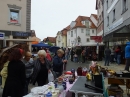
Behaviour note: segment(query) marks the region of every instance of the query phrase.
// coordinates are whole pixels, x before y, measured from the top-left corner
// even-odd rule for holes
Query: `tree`
[[[52,46],[54,45],[50,42],[48,42],[49,47],[50,46]]]

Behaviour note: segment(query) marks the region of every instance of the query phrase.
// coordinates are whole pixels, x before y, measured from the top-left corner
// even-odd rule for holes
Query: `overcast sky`
[[[74,21],[79,15],[84,16],[90,16],[91,13],[95,14],[97,13],[95,9],[96,0],[32,0],[32,6],[31,28],[33,30],[35,30],[37,37],[38,37],[43,40],[43,38],[45,38],[49,36],[51,37],[55,37],[57,33],[57,32],[61,30],[67,26],[72,22],[70,21]]]

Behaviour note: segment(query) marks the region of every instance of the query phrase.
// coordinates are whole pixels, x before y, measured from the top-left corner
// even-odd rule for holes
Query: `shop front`
[[[31,37],[31,33],[30,32],[26,32],[12,31],[0,31],[1,32],[5,34],[5,38],[3,39],[5,39],[5,43],[7,47],[10,46],[14,45],[15,44],[27,45],[26,46],[25,48],[28,48],[31,52],[31,44],[32,40]],[[0,40],[0,42],[1,42],[1,41]],[[3,43],[4,43],[4,42],[3,41]]]

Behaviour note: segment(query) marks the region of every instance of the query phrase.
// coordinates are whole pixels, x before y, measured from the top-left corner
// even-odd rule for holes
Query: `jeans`
[[[66,61],[67,60],[69,59],[69,55],[67,53],[65,56]]]
[[[85,56],[82,56],[83,63],[85,63]]]
[[[126,59],[126,63],[125,70],[129,71],[130,63],[130,58],[128,59]]]
[[[105,58],[105,64],[103,65],[108,66],[109,66],[110,59],[110,55],[106,55]]]
[[[77,62],[78,60],[78,58],[76,57],[74,57],[74,62]]]
[[[117,64],[119,65],[121,62],[121,55],[117,55]]]
[[[78,62],[81,62],[81,55],[78,55]]]
[[[26,81],[24,89],[24,95],[27,95],[28,93],[28,87],[30,80],[30,78],[26,78]]]

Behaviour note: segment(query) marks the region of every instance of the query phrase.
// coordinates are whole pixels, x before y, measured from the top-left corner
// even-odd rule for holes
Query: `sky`
[[[35,30],[36,34],[36,36],[42,40],[47,37],[56,37],[57,32],[61,30],[69,25],[70,25],[71,21],[74,21],[79,15],[82,16],[90,16],[92,14],[97,14],[97,11],[95,9],[96,4],[96,0],[32,0],[31,17],[31,30]]]

